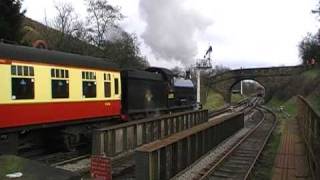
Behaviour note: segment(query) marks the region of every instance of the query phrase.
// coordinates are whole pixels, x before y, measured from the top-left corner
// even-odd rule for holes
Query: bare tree
[[[73,26],[73,30],[75,31],[72,32],[72,36],[78,39],[83,41],[87,41],[88,34],[88,30],[84,22],[82,21],[76,21]]]
[[[50,34],[54,34],[54,38],[50,38],[51,41],[57,49],[62,50],[67,49],[72,52],[76,52],[77,50],[73,46],[74,43],[76,43],[76,39],[85,40],[86,40],[87,34],[87,29],[83,21],[80,20],[71,3],[61,2],[57,3],[55,3],[55,9],[57,13],[55,17],[49,23],[46,19],[47,27],[48,25],[54,29],[56,29],[54,31],[50,31]]]
[[[57,14],[54,18],[53,23],[53,27],[59,31],[64,35],[72,35],[76,30],[75,26],[76,26],[79,21],[78,19],[78,15],[76,14],[72,5],[73,4],[68,3],[64,3],[60,2],[60,3],[55,4],[55,8],[57,12]]]
[[[123,16],[120,12],[120,8],[119,7],[115,7],[109,4],[107,0],[86,0],[88,4],[87,13],[88,11],[88,27],[89,25],[88,32],[88,37],[90,42],[100,48],[102,48],[103,45],[108,38],[110,38],[108,32],[113,28],[117,26],[116,23],[123,18]]]
[[[55,5],[55,7],[57,14],[52,20],[45,19],[46,25],[53,28],[45,28],[45,33],[48,41],[52,48],[63,51],[101,57],[105,57],[125,68],[132,68],[143,69],[149,65],[146,57],[142,56],[139,47],[138,37],[134,34],[130,34],[126,32],[116,24],[124,17],[120,12],[120,8],[110,5],[107,0],[86,0],[87,4],[87,21],[81,21],[78,17],[72,5],[67,3],[60,3]]]

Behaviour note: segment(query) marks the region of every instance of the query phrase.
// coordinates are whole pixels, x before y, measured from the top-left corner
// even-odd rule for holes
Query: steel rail
[[[90,157],[90,154],[87,154],[83,155],[73,158],[58,162],[51,164],[50,165],[50,166],[54,166],[54,167],[63,165],[68,164],[79,161],[80,160],[82,160]]]
[[[262,126],[262,125],[266,120],[266,113],[264,113],[263,112],[261,109],[264,109],[270,113],[271,111],[264,108],[258,109],[258,110],[264,114],[263,115],[262,120],[252,129],[234,146],[230,149],[228,149],[226,153],[212,166],[206,172],[199,174],[201,180],[206,179],[218,168],[223,165],[223,164],[227,159],[231,157],[232,153],[236,151],[239,147],[242,144],[255,132],[259,129],[258,128]],[[244,176],[244,179],[247,179],[249,176],[256,162],[267,142],[276,125],[276,119],[275,121],[274,119],[273,124],[264,140],[263,144],[260,147],[258,152],[254,158],[254,159],[247,170]],[[275,117],[275,116],[272,112],[271,114]]]
[[[255,157],[254,161],[251,165],[251,166],[248,171],[244,178],[245,180],[248,179],[249,176],[255,164],[267,143],[269,139],[269,138],[274,130],[278,122],[276,119],[276,115],[270,110],[266,108],[261,106],[262,108],[271,113],[273,117],[275,120],[275,122],[268,134],[264,141],[264,142],[259,151],[256,157]]]
[[[199,179],[199,180],[203,180],[207,178],[217,167],[223,163],[225,159],[229,157],[231,153],[241,145],[243,141],[245,141],[247,138],[248,137],[261,125],[265,117],[263,115],[263,119],[251,130],[234,146],[230,149],[228,149],[226,153],[219,159],[217,163],[216,163],[208,170],[204,173],[203,173]]]

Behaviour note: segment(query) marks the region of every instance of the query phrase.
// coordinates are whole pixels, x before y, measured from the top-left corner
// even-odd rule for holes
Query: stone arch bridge
[[[287,83],[295,76],[300,74],[305,71],[313,67],[307,66],[290,66],[286,67],[276,67],[260,68],[240,69],[228,71],[214,76],[209,77],[206,81],[207,87],[213,89],[222,95],[226,104],[231,102],[231,91],[234,85],[238,83],[243,80],[253,80],[259,82],[265,89],[265,100],[269,100],[274,92],[278,89],[282,87]]]

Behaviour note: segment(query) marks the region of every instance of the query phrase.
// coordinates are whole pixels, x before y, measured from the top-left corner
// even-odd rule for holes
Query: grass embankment
[[[219,109],[224,107],[224,100],[223,96],[216,92],[212,90],[210,90],[208,94],[208,95],[205,105],[204,103],[204,107],[205,109],[214,110]]]
[[[236,93],[237,94],[231,94],[231,104],[235,104],[246,98],[247,97],[240,94]]]
[[[208,95],[205,105],[204,103],[204,108],[207,109],[212,110],[216,110],[224,107],[224,99],[222,95],[212,90],[210,90],[208,94]],[[245,97],[239,94],[232,94],[231,101],[231,103],[237,103],[246,98]]]

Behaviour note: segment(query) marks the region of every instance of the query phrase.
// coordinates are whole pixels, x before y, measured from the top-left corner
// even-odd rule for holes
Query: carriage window
[[[109,81],[111,80],[110,76],[111,78],[110,74],[106,74],[105,72],[104,77],[105,82],[106,80]]]
[[[56,77],[60,77],[60,73],[59,69],[56,69],[55,72]]]
[[[11,75],[16,76],[34,76],[34,71],[32,66],[22,66],[12,65],[11,68]]]
[[[55,77],[55,70],[53,69],[51,69],[51,77]]]
[[[65,71],[63,70],[61,70],[61,78],[65,78]]]
[[[83,81],[83,97],[88,98],[92,98],[96,97],[96,82],[94,81]]]
[[[54,78],[68,78],[69,76],[69,70],[59,69],[51,69],[51,77]]]
[[[31,76],[34,76],[34,72],[33,67],[29,66],[12,65],[11,67],[12,83],[11,92],[12,90],[12,98],[13,100],[26,99],[34,99],[34,78]]]
[[[82,74],[82,79],[93,80],[97,79],[96,78],[96,73],[94,72],[83,71]]]
[[[34,68],[33,67],[29,67],[29,74],[30,76],[34,76]]]
[[[83,93],[83,97],[86,98],[95,98],[96,96],[96,83],[95,78],[96,80],[95,73],[96,72],[83,71],[82,73],[83,85],[82,83]]]
[[[109,82],[104,82],[105,93],[105,97],[111,97],[111,83]]]
[[[22,66],[18,66],[18,75],[21,76],[22,76]]]
[[[68,73],[68,70],[60,69],[51,69],[51,78],[52,76],[51,84],[52,94],[52,98],[69,98],[69,81],[67,77],[66,79],[66,73]]]
[[[12,65],[11,68],[11,75],[16,76],[34,76],[34,68],[30,66],[22,66]]]
[[[23,69],[24,74],[23,72],[24,77],[25,76],[28,76],[29,74],[29,70],[28,66],[24,66]]]
[[[115,94],[118,95],[119,93],[119,79],[117,78],[114,79],[115,83]]]
[[[110,74],[108,74],[104,73],[104,89],[105,97],[111,97],[111,83],[109,78],[110,76]]]
[[[12,65],[11,68],[11,75],[16,76],[34,76],[34,70],[32,66],[26,66]]]
[[[11,66],[11,75],[16,75],[17,73],[17,66]]]
[[[12,78],[12,98],[13,100],[26,99],[34,99],[34,79],[32,78]]]
[[[68,80],[64,80],[60,79],[58,80],[52,80],[52,98],[69,98],[69,84]]]

